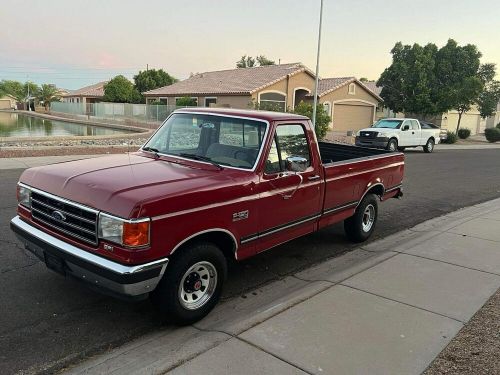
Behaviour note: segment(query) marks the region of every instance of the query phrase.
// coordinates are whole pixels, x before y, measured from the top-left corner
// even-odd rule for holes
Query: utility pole
[[[319,21],[318,40],[317,52],[316,71],[314,92],[313,111],[313,116],[312,120],[314,128],[316,124],[317,104],[318,87],[319,81],[319,66],[320,54],[321,36],[322,24],[323,4],[323,0],[320,0],[320,17]]]

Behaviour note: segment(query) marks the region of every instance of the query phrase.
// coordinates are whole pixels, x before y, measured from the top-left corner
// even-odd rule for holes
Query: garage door
[[[332,121],[334,131],[340,131],[357,130],[371,126],[373,123],[373,106],[346,104],[336,103],[334,106],[334,111]]]
[[[0,100],[0,109],[11,109],[11,102],[10,100],[2,99],[4,100]]]

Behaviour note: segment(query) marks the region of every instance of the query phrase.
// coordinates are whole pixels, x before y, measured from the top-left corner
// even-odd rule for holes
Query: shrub
[[[466,139],[470,136],[471,132],[471,130],[467,128],[460,128],[458,131],[458,137],[461,139]]]
[[[488,141],[492,143],[500,141],[500,128],[496,127],[497,128],[486,128],[485,131],[485,136]]]
[[[443,140],[443,143],[449,144],[453,144],[457,142],[457,136],[455,132],[447,131],[447,135],[445,140]]]
[[[331,118],[328,114],[323,104],[319,103],[317,104],[316,119],[316,123],[315,130],[317,138],[320,140],[324,138],[328,130],[328,126],[331,120]],[[313,108],[313,104],[301,101],[294,109],[294,113],[308,117],[312,120]]]
[[[496,128],[500,129],[500,121],[496,126]]]

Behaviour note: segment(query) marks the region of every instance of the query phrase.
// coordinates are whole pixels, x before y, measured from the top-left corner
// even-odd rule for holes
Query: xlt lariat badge
[[[233,222],[241,220],[247,219],[249,215],[249,211],[247,210],[239,212],[236,213],[233,213]]]

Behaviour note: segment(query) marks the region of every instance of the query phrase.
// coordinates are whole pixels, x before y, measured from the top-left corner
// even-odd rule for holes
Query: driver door
[[[414,142],[412,138],[411,133],[412,126],[410,120],[406,120],[402,123],[401,127],[401,131],[400,133],[398,146],[404,147],[407,146],[413,146],[412,142]]]
[[[310,145],[308,139],[312,139],[310,133],[308,138],[303,124],[282,124],[277,126],[273,140],[259,184],[260,197],[258,202],[259,220],[258,249],[265,249],[275,246],[296,237],[312,232],[315,228],[321,209],[321,186],[323,181],[320,162],[315,154],[311,152]],[[307,160],[302,171],[287,171],[287,161],[293,160],[292,156]]]

